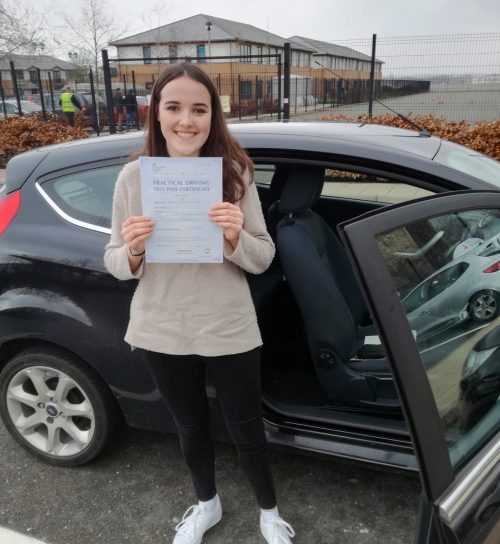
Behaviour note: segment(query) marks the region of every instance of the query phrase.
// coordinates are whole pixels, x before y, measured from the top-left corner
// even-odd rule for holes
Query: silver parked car
[[[479,323],[489,322],[497,316],[500,302],[500,240],[498,234],[489,239],[471,238],[457,244],[454,249],[451,261],[426,278],[401,300],[412,328],[416,332],[417,340],[432,332],[436,332],[470,319]],[[445,231],[438,231],[439,239]],[[496,217],[494,221],[498,223],[500,219]]]
[[[41,106],[31,101],[21,100],[21,109],[24,114],[29,114],[41,112],[42,110]],[[5,110],[7,114],[7,117],[15,116],[19,115],[17,100],[13,99],[8,99],[4,101]],[[0,101],[0,118],[5,118],[4,108]]]

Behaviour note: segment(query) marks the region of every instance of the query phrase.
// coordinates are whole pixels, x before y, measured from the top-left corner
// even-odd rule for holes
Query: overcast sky
[[[437,34],[500,32],[500,0],[306,0],[302,1],[278,0],[213,0],[204,3],[197,0],[105,0],[120,25],[127,25],[129,35],[158,26],[154,7],[162,3],[166,7],[162,11],[161,23],[165,24],[201,13],[251,24],[286,38],[296,34],[326,41],[366,38],[375,33],[380,37],[389,36]],[[66,5],[74,14],[85,0],[69,2],[65,0],[37,0],[36,6],[52,4],[53,8],[62,9]],[[29,0],[20,0],[20,3],[34,4]]]

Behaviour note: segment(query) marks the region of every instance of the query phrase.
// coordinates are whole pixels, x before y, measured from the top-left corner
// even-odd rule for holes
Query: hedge
[[[430,115],[420,116],[409,115],[410,119],[419,126],[427,130],[434,136],[469,147],[500,161],[500,120],[471,124],[465,121],[453,122],[447,121],[443,118]],[[363,115],[356,117],[352,117],[341,115],[326,115],[321,120],[336,121],[355,121],[367,123],[387,125],[407,129],[412,127],[398,116],[389,115],[375,116],[371,118],[367,115]]]

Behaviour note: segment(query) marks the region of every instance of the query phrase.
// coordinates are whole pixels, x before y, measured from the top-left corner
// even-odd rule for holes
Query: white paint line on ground
[[[470,335],[486,327],[488,325],[486,324],[485,324],[461,334],[453,337],[439,344],[432,346],[421,351],[420,353],[424,353],[443,346],[451,342],[459,339],[465,336]]]
[[[1,544],[47,544],[42,541],[4,528],[0,526],[0,540]]]

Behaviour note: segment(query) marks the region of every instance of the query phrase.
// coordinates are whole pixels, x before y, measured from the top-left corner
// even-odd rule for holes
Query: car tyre
[[[93,370],[71,354],[51,347],[36,347],[20,352],[9,361],[0,374],[0,414],[8,431],[19,444],[34,456],[51,464],[65,466],[78,466],[90,462],[102,452],[121,426],[121,413],[113,396],[106,385]]]
[[[475,294],[469,301],[469,312],[472,320],[479,323],[485,323],[491,321],[498,315],[499,299],[498,294],[492,290],[482,290]]]

